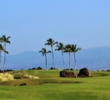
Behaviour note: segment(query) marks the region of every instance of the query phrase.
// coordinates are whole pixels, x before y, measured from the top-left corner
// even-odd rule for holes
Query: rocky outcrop
[[[60,77],[64,77],[75,78],[77,77],[75,73],[70,71],[64,70],[60,72]]]
[[[91,75],[90,71],[86,68],[82,68],[82,70],[81,68],[77,76],[78,77],[91,77]]]
[[[28,69],[31,70],[42,70],[42,67],[38,66],[40,67],[34,68],[36,67],[30,68]]]
[[[28,84],[25,83],[23,83],[18,86],[26,86]]]
[[[51,67],[50,70],[58,70],[54,67]]]
[[[42,70],[42,67],[39,66],[37,69],[38,70]]]

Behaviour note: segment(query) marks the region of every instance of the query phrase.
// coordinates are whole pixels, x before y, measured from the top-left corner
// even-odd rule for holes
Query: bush
[[[26,74],[22,73],[17,73],[14,75],[14,79],[39,79],[39,77]]]
[[[1,82],[10,80],[14,80],[14,78],[11,74],[7,73],[0,73],[0,80]]]
[[[14,75],[14,79],[22,79],[23,78],[23,74],[21,73],[17,73]]]

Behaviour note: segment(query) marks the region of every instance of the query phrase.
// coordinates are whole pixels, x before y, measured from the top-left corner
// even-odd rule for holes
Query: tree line
[[[71,53],[73,53],[74,59],[74,68],[72,69],[76,70],[76,54],[80,49],[81,51],[81,47],[77,47],[77,45],[75,44],[68,44],[64,45],[63,43],[59,42],[56,41],[51,38],[50,38],[46,41],[48,42],[44,44],[51,47],[51,50],[47,50],[46,48],[43,48],[38,52],[43,54],[41,55],[45,57],[46,69],[48,69],[47,60],[47,55],[48,53],[52,53],[52,67],[54,67],[54,51],[59,51],[61,51],[63,64],[64,65],[64,69],[66,69],[64,57],[64,53],[68,53],[69,55],[69,68],[68,68],[70,71],[71,59]],[[54,46],[56,46],[56,49],[54,50],[53,47]]]
[[[2,70],[4,71],[6,62],[6,54],[10,53],[6,50],[6,44],[9,43],[10,44],[9,38],[10,39],[12,37],[9,36],[7,37],[4,35],[3,34],[1,38],[0,36],[0,65],[2,69],[2,65],[1,66],[2,60],[2,51],[4,54],[4,60],[3,69]]]

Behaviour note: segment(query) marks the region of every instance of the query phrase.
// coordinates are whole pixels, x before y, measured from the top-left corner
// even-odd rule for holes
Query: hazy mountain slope
[[[81,52],[78,53],[77,57],[78,65],[80,66],[84,65],[90,68],[91,69],[109,69],[110,65],[110,48],[104,47],[98,47],[96,48],[86,49],[81,51]]]
[[[110,69],[110,48],[106,47],[98,47],[96,48],[84,49],[76,53],[78,54],[76,54],[77,60],[77,69],[79,69],[83,67],[88,67],[90,69]],[[20,54],[14,55],[7,55],[7,62],[6,66],[7,68],[16,69],[27,69],[29,68],[41,66],[41,67],[45,68],[45,58],[40,54],[41,53],[28,51]],[[55,67],[59,68],[63,68],[63,66],[61,53],[60,51],[58,52],[54,52],[55,63]],[[66,68],[68,68],[69,57],[68,53],[65,53],[64,56],[66,64]],[[52,58],[51,54],[49,54],[47,55],[48,59],[48,67],[50,68],[52,64],[51,59]],[[74,62],[73,62],[74,60],[73,55],[71,52],[71,66],[73,69]]]

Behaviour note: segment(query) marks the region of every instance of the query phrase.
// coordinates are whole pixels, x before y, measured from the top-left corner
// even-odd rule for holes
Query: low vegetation
[[[30,75],[26,73],[20,72],[18,72],[14,74],[14,79],[39,79],[39,77],[38,76]]]
[[[0,73],[0,82],[12,80],[14,80],[14,79],[13,75],[12,75],[8,73]]]

